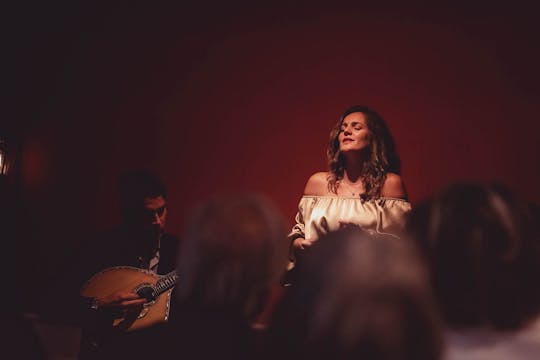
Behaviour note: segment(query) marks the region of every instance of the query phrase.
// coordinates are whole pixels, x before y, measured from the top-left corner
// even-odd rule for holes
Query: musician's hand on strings
[[[132,309],[139,308],[147,301],[145,298],[142,298],[137,294],[131,291],[118,291],[112,293],[107,296],[95,299],[94,304],[99,308],[109,309],[114,310],[128,310]]]

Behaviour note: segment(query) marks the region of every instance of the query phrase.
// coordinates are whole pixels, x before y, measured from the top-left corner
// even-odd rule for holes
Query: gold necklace
[[[342,178],[340,182],[344,184],[348,187],[350,191],[352,196],[360,196],[364,189],[362,182],[360,181],[356,183],[351,183],[343,179]]]

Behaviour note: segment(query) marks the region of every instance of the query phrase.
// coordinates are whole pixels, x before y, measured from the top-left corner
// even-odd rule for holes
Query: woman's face
[[[367,121],[365,115],[359,111],[348,115],[343,119],[340,132],[338,136],[339,148],[341,152],[358,151],[368,148],[370,144],[370,132],[367,125]]]

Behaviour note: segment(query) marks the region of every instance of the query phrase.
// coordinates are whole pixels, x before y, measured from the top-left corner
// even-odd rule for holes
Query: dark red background
[[[37,277],[37,285],[23,290],[23,298],[30,299],[66,269],[65,265],[89,232],[116,224],[119,220],[115,189],[116,176],[124,170],[146,166],[162,175],[169,189],[169,230],[181,234],[187,214],[195,205],[212,194],[240,190],[260,191],[275,201],[290,226],[307,177],[326,168],[325,151],[329,130],[344,109],[353,104],[367,104],[384,116],[397,142],[403,165],[403,175],[413,204],[455,180],[501,180],[532,202],[540,202],[539,136],[540,64],[537,18],[532,8],[518,3],[476,2],[443,5],[316,5],[312,3],[288,5],[188,3],[172,8],[146,4],[118,6],[36,4],[16,9],[10,22],[15,58],[8,125],[1,125],[17,156],[13,186],[16,217],[14,239],[25,250],[17,272],[22,279]]]

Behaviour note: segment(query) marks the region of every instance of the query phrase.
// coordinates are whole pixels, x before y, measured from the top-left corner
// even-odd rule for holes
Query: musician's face
[[[144,208],[141,214],[141,219],[142,225],[150,225],[154,226],[159,227],[160,231],[163,231],[165,226],[167,214],[166,199],[161,196],[156,197],[150,197],[144,198]]]

